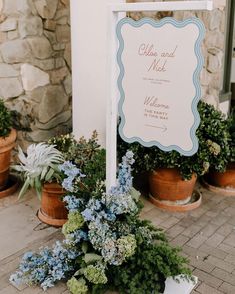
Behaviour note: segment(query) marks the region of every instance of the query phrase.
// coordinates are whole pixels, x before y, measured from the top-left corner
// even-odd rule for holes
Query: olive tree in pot
[[[209,168],[221,171],[225,169],[228,160],[229,144],[228,122],[220,111],[216,110],[213,106],[201,101],[198,103],[198,109],[201,121],[196,133],[199,143],[198,151],[191,157],[184,156],[175,151],[167,152],[161,150],[155,146],[147,148],[137,143],[128,144],[124,142],[119,137],[119,154],[121,155],[128,149],[133,151],[135,155],[134,174],[140,174],[147,171],[150,194],[151,201],[159,207],[176,211],[183,211],[195,208],[200,205],[200,196],[197,192],[193,193],[195,184],[198,177],[203,175],[208,172]],[[180,137],[180,129],[179,134]]]

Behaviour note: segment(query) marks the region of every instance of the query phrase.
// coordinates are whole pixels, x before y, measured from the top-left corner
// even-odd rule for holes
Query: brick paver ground
[[[145,206],[142,213],[142,217],[152,220],[153,224],[164,229],[172,245],[181,246],[183,254],[189,258],[191,267],[194,274],[199,278],[199,282],[192,294],[213,294],[226,293],[235,294],[235,197],[226,197],[222,195],[214,194],[199,186],[197,189],[201,191],[203,199],[202,205],[197,209],[193,211],[184,213],[174,213],[161,210],[155,207],[147,200],[143,199]],[[46,234],[39,237],[33,240],[19,250],[19,247],[8,256],[0,258],[0,294],[28,294],[32,294],[45,293],[41,289],[24,287],[17,289],[8,282],[9,274],[14,271],[17,266],[20,257],[26,251],[30,249],[36,249],[43,245],[50,244],[57,238],[61,238],[61,234],[59,230],[52,231],[45,226],[41,225],[41,230],[48,230]],[[3,211],[13,207],[16,211],[19,204],[15,202],[15,196],[11,196],[10,200],[0,200],[0,223],[4,222],[6,227],[8,226],[7,220],[2,218]],[[68,293],[64,284],[61,284],[56,287],[46,292],[47,293],[65,294]],[[9,227],[9,234],[13,234],[9,238],[9,246],[12,246],[12,242],[21,242],[21,240],[14,240],[14,229],[12,233]],[[28,207],[33,200],[30,198],[20,204]],[[40,228],[40,222],[35,226]],[[0,238],[0,253],[2,243]],[[27,221],[32,222],[32,217]],[[0,225],[0,237],[2,235]],[[171,293],[174,294],[182,294],[180,293]],[[22,235],[24,234],[22,227]]]

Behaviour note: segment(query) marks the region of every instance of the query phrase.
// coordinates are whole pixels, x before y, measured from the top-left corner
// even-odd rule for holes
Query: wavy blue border
[[[121,118],[121,122],[119,126],[119,133],[123,140],[129,143],[138,142],[146,147],[156,146],[164,151],[170,151],[175,150],[183,155],[187,156],[191,156],[197,152],[198,148],[198,140],[196,136],[196,131],[200,123],[200,117],[197,109],[197,105],[201,97],[200,73],[203,67],[204,59],[201,50],[201,44],[203,40],[205,33],[205,28],[203,23],[197,18],[190,18],[183,21],[178,21],[173,18],[168,17],[156,22],[155,20],[148,18],[144,18],[138,21],[135,21],[129,18],[124,18],[119,21],[117,25],[116,32],[119,43],[119,48],[117,54],[117,61],[119,66],[120,72],[118,79],[118,87],[120,94],[120,100],[118,108]],[[183,149],[176,145],[164,146],[157,141],[144,142],[141,138],[137,137],[128,138],[124,136],[123,129],[126,122],[125,116],[123,110],[123,106],[125,98],[125,93],[123,89],[122,83],[125,73],[124,66],[122,60],[122,54],[124,50],[124,42],[121,31],[123,25],[128,24],[132,26],[137,28],[145,24],[149,24],[156,28],[161,27],[166,24],[171,24],[178,28],[182,28],[192,23],[196,25],[199,29],[199,34],[198,38],[195,43],[194,51],[197,58],[198,64],[196,69],[193,74],[193,82],[195,87],[196,93],[194,98],[192,102],[191,108],[194,116],[194,122],[192,126],[190,131],[190,135],[193,145],[192,149],[188,151]]]

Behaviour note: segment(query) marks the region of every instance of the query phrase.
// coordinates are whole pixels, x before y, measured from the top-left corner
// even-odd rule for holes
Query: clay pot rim
[[[44,184],[43,182],[42,190],[45,191],[52,191],[53,189],[53,193],[58,194],[65,194],[66,192],[63,188],[61,184],[56,182],[45,182]]]
[[[4,137],[0,137],[0,148],[5,147],[10,144],[14,142],[15,142],[17,135],[17,134],[16,130],[12,128],[11,131],[8,136]]]
[[[179,173],[181,176],[180,171],[180,169],[176,167],[171,168],[165,167],[160,167],[156,168],[154,170],[150,171],[150,175],[151,173],[153,174],[158,172],[159,171],[171,171],[169,170]],[[194,171],[192,174],[192,178],[198,178],[198,176]],[[187,179],[183,179],[182,177],[182,180],[188,181]],[[190,178],[189,180],[191,180]]]

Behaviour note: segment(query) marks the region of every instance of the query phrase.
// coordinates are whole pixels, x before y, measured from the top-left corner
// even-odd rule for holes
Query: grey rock
[[[18,78],[12,77],[14,78],[0,78],[0,96],[4,98],[4,99],[16,97],[21,95],[24,91],[21,83]]]
[[[12,65],[4,63],[0,63],[0,78],[17,77],[19,76],[19,71],[15,70],[15,69]]]
[[[43,26],[41,18],[36,16],[33,16],[29,17],[24,17],[19,19],[19,31],[21,38],[25,38],[27,36],[36,36],[34,35],[42,36],[43,32]]]
[[[36,66],[41,69],[45,71],[51,70],[55,68],[55,62],[54,58],[50,58],[48,59],[41,60],[37,59],[33,59],[31,63],[32,65]]]
[[[36,0],[35,3],[36,8],[40,16],[45,19],[53,19],[55,15],[57,7],[58,7],[58,0]]]
[[[56,37],[58,42],[61,43],[65,43],[70,42],[71,38],[71,37],[70,33],[71,35],[70,27],[67,25],[58,25],[56,29]]]
[[[27,41],[25,40],[14,40],[3,43],[0,47],[0,49],[3,59],[6,63],[12,63],[25,62],[31,59],[31,52],[30,47]]]
[[[38,37],[28,38],[27,40],[30,46],[34,56],[35,57],[39,59],[45,59],[50,57],[52,52],[51,44],[50,43],[47,38],[43,37]]]
[[[44,124],[37,122],[36,125],[39,129],[46,130],[51,129],[61,124],[67,122],[70,118],[71,120],[72,115],[71,110],[68,110],[61,113],[49,121],[48,123]]]
[[[51,119],[60,113],[68,103],[68,98],[64,91],[62,86],[59,86],[56,85],[52,86],[47,86],[46,90],[39,106],[39,112],[38,114],[39,122],[44,123],[46,123]]]
[[[17,26],[17,20],[14,18],[8,18],[2,23],[1,23],[0,27],[0,31],[11,31],[16,30]]]

